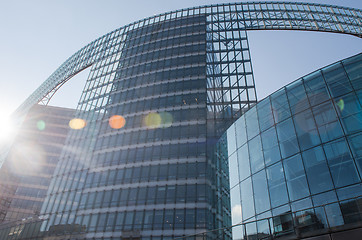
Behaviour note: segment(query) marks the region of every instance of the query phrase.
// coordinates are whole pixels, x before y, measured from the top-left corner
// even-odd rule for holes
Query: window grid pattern
[[[285,221],[284,225],[292,222],[286,220],[291,211],[298,227],[303,230],[303,224],[308,225],[304,231],[321,230],[330,227],[342,226],[360,221],[361,210],[357,206],[361,204],[362,168],[361,156],[362,122],[362,54],[353,57],[331,65],[306,76],[286,86],[264,99],[248,111],[231,126],[219,144],[227,145],[231,202],[231,209],[234,209],[232,219],[234,224],[256,221],[246,227],[251,229],[248,235],[265,233],[265,226],[258,219],[273,218],[275,233],[286,229],[278,229],[278,221]],[[326,213],[322,212],[324,205],[333,202],[337,202],[325,207]],[[239,231],[235,231],[234,236],[243,234]],[[297,219],[303,216],[310,220]],[[354,197],[354,200],[343,201]]]

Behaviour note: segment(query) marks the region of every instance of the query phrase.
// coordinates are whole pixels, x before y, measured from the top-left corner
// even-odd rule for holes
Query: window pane
[[[312,194],[314,194],[322,192],[327,191],[333,188],[333,185],[331,177],[323,151],[321,147],[317,147],[310,150],[306,151],[302,153],[303,160],[306,170],[308,180],[310,188]]]
[[[305,111],[295,115],[293,118],[300,146],[301,150],[304,150],[317,145],[320,144],[320,141],[314,120],[311,110],[307,110]]]
[[[256,108],[254,108],[256,107],[252,108],[245,114],[245,118],[247,127],[247,132],[248,138],[249,140],[256,136],[259,132],[259,127],[257,115]]]
[[[292,121],[291,118],[277,125],[277,132],[280,144],[281,152],[283,158],[289,157],[299,151],[299,149],[294,129],[294,126]]]
[[[348,148],[346,141],[343,139],[324,145],[324,149],[326,154],[327,160],[329,164],[333,180],[336,187],[341,187],[355,183],[359,182],[360,180],[357,174],[356,168],[353,161]]]
[[[287,97],[284,89],[282,89],[277,92],[271,95],[271,99],[272,103],[273,111],[274,118],[276,123],[278,123],[282,121],[291,116]]]
[[[247,219],[255,215],[254,206],[254,202],[253,193],[252,189],[251,178],[247,178],[247,179],[242,182],[241,181],[240,188],[241,196],[242,210],[242,214],[243,220]]]
[[[331,91],[331,95],[335,98],[345,94],[351,91],[352,89],[351,85],[344,70],[343,69],[342,65],[339,63],[330,67],[326,70],[323,70],[323,74],[328,86]]]
[[[267,177],[268,181],[269,189],[271,204],[273,208],[284,204],[288,202],[288,198],[283,168],[281,163],[277,163],[277,164],[267,168]]]
[[[241,181],[249,176],[250,176],[250,167],[248,150],[248,146],[247,144],[242,147],[238,149],[237,154],[238,158],[239,170],[239,175]]]
[[[329,99],[329,95],[327,91],[325,83],[320,71],[310,75],[305,78],[304,79],[304,83],[307,94],[311,105],[313,106],[321,103]]]
[[[271,108],[270,99],[268,98],[264,99],[264,100],[257,104],[258,116],[260,127],[261,131],[263,131],[274,125],[273,113],[272,112]]]
[[[284,160],[283,164],[287,181],[287,185],[289,194],[291,201],[297,200],[305,197],[309,195],[309,191],[307,182],[301,157],[302,156],[298,155],[295,156],[288,159]]]
[[[280,160],[281,156],[280,155],[279,147],[275,129],[274,127],[266,131],[261,134],[263,150],[264,154],[265,165],[270,165]]]
[[[297,113],[306,109],[310,106],[309,105],[306,93],[304,87],[301,80],[295,82],[291,85],[287,87],[287,91],[288,99],[290,104],[290,108],[293,114]]]
[[[267,210],[270,209],[270,205],[266,177],[265,172],[264,170],[259,172],[252,177],[253,182],[253,186],[255,201],[255,206],[256,214],[258,214]]]
[[[264,167],[263,152],[262,150],[260,136],[258,136],[253,139],[249,141],[248,145],[249,149],[249,155],[252,173],[254,173],[263,168]]]

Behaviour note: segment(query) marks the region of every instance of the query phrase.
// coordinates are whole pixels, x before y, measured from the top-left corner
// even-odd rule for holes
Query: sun
[[[0,117],[0,141],[2,142],[6,142],[13,138],[15,133],[15,129],[14,124],[10,116],[10,115],[5,114],[1,114]]]

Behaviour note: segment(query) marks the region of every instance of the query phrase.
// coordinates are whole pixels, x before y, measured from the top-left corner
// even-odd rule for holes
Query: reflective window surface
[[[361,221],[360,216],[362,212],[360,207],[362,192],[361,184],[362,168],[362,95],[361,91],[362,61],[362,55],[360,54],[317,71],[295,81],[264,99],[238,119],[231,127],[236,135],[228,134],[227,141],[233,144],[236,138],[236,153],[229,153],[229,169],[234,188],[240,185],[240,194],[234,190],[231,191],[231,201],[235,207],[239,198],[243,222],[249,222],[269,216],[272,211],[274,231],[295,231],[291,227],[295,224],[302,226],[300,231],[308,231],[338,226],[342,226]],[[266,231],[261,222],[247,224],[245,231],[253,233]],[[236,172],[239,174],[239,183],[235,183]],[[305,224],[310,227],[303,230]]]

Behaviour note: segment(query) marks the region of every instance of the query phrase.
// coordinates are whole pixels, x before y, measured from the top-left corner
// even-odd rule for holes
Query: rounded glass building
[[[250,109],[229,128],[219,144],[227,145],[232,215],[233,224],[244,223],[244,231],[234,230],[235,239],[240,239],[244,233],[249,236],[262,236],[272,234],[276,236],[286,235],[300,237],[325,233],[362,225],[362,187],[361,183],[362,167],[362,53],[321,69],[293,82],[267,97]]]

